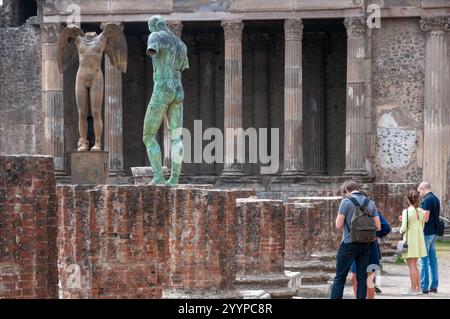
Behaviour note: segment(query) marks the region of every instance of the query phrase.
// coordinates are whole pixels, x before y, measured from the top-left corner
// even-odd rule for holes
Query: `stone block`
[[[71,152],[71,166],[72,184],[82,185],[91,184],[95,185],[102,184],[106,184],[109,173],[109,167],[108,152],[100,151],[96,152],[92,151],[92,152],[89,151],[85,152]]]

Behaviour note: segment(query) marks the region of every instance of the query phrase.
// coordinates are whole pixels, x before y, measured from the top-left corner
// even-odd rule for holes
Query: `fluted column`
[[[122,72],[112,65],[108,56],[105,54],[105,108],[104,112],[105,120],[104,139],[105,151],[109,152],[109,163],[110,175],[115,175],[123,173],[123,117],[122,82]]]
[[[270,99],[269,72],[269,38],[267,34],[253,33],[251,36],[251,40],[253,52],[253,86],[254,124],[259,133],[259,128],[264,128],[269,129],[270,124],[269,123]],[[254,164],[254,173],[259,173],[260,163]],[[270,145],[267,145],[267,150],[270,150]],[[265,142],[269,144],[269,139]]]
[[[304,106],[305,110],[305,115],[304,144],[307,145],[307,152],[304,153],[305,161],[305,168],[308,173],[314,175],[323,175],[327,173],[326,152],[326,132],[325,87],[325,35],[322,33],[311,33],[307,41],[309,48],[308,59],[305,59],[309,65],[308,83],[305,83],[304,94],[308,92],[306,101]]]
[[[347,30],[347,84],[346,107],[346,165],[344,175],[357,176],[361,176],[366,175],[365,162],[365,143],[366,137],[365,126],[365,105],[366,71],[365,67],[366,51],[365,42],[366,28],[365,19],[361,17],[351,17],[345,19],[344,23]]]
[[[167,168],[170,173],[171,163],[171,140],[170,133],[168,127],[168,120],[167,115],[166,115],[163,121],[163,137],[164,141],[163,154],[164,158],[163,165],[167,167]],[[182,33],[183,25],[182,21],[168,21],[167,24],[171,31],[177,36],[181,38]]]
[[[41,25],[42,39],[42,97],[44,120],[44,150],[47,155],[53,156],[55,168],[55,174],[60,175],[65,175],[64,146],[64,121],[63,74],[59,72],[57,57],[57,49],[59,36],[63,28],[62,24],[54,23],[46,23]]]
[[[214,50],[215,38],[213,33],[205,33],[197,35],[197,40],[199,52],[200,80],[200,117],[202,121],[202,126],[204,130],[214,126],[215,85],[214,87],[215,79],[215,55]],[[215,171],[215,164],[201,163],[199,173],[202,175],[214,175]],[[209,141],[204,141],[204,147],[208,142]]]
[[[284,168],[283,175],[294,176],[299,176],[304,175],[303,160],[303,151],[302,130],[303,126],[302,119],[302,48],[303,24],[301,19],[287,19],[284,24],[285,32],[285,70],[284,113],[284,135]]]
[[[228,136],[227,129],[242,128],[242,34],[244,23],[240,20],[228,20],[221,23],[224,30],[225,44],[225,85],[224,96],[225,94],[224,109],[225,149],[225,161],[223,175],[243,175],[243,165],[237,162],[237,141],[236,136]],[[234,153],[232,156],[229,151],[233,143],[234,145]]]
[[[447,191],[447,177],[448,173],[447,169],[450,155],[450,145],[449,141],[450,133],[450,89],[449,85],[450,81],[450,66],[447,37],[450,27],[450,17],[437,17],[433,18],[422,18],[420,21],[421,29],[426,32],[425,80],[424,122],[423,179],[431,183],[433,192],[442,200]]]

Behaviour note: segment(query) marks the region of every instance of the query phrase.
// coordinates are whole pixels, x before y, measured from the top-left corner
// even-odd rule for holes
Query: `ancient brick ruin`
[[[297,271],[300,265],[310,265],[317,254],[335,254],[340,238],[334,227],[335,216],[340,200],[339,196],[294,197],[285,202],[280,200],[258,199],[254,191],[238,190],[225,190],[188,185],[172,189],[160,186],[118,185],[85,186],[79,185],[56,185],[52,158],[39,156],[0,156],[1,171],[0,224],[0,240],[1,298],[104,298],[237,298],[266,295],[272,298],[290,298],[303,288],[301,283],[295,283],[296,279],[286,276],[285,270]],[[415,185],[403,184],[398,185],[386,184],[366,186],[386,217],[394,224],[404,206],[403,199],[405,191]],[[303,278],[303,286],[308,280]]]
[[[121,24],[128,44],[128,73],[118,73],[107,58],[102,62],[105,82],[103,146],[108,153],[109,175],[106,185],[73,185],[70,155],[77,145],[77,111],[74,86],[77,62],[63,73],[58,72],[57,40],[68,21],[70,0],[4,0],[0,10],[0,278],[0,298],[168,298],[208,296],[227,297],[288,298],[293,296],[327,296],[334,269],[334,258],[341,234],[335,230],[334,221],[341,194],[339,187],[347,179],[356,179],[376,202],[379,209],[392,224],[397,226],[406,191],[427,179],[443,203],[443,215],[450,219],[450,135],[448,119],[450,112],[450,3],[442,0],[232,0],[214,1],[192,0],[143,0],[87,0],[79,1],[82,30],[99,32],[102,21]],[[147,20],[154,13],[165,17],[172,31],[181,37],[188,47],[190,69],[182,75],[185,97],[183,121],[195,140],[194,124],[201,119],[203,133],[207,128],[279,129],[279,138],[264,145],[271,155],[278,155],[280,165],[275,173],[262,174],[260,162],[231,165],[220,163],[183,163],[181,185],[174,189],[145,186],[152,176],[142,139],[143,119],[153,89],[152,62],[145,54],[148,36]],[[170,165],[170,137],[166,125],[158,134],[166,173]],[[380,29],[367,23],[371,5],[379,5]],[[384,256],[392,259],[392,236],[382,243]],[[248,138],[245,143],[246,157],[257,143]],[[193,147],[185,153],[193,159],[201,152]]]

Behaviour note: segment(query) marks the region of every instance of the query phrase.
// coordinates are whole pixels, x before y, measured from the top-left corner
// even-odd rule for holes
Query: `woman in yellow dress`
[[[420,273],[417,264],[418,259],[427,255],[423,230],[425,222],[427,222],[425,213],[419,206],[419,193],[415,190],[410,190],[407,195],[407,201],[410,206],[402,212],[402,224],[399,232],[403,234],[403,240],[407,240],[408,246],[406,252],[404,252],[402,256],[407,262],[409,268],[411,284],[411,290],[406,293],[408,295],[417,295],[422,294],[420,282]]]

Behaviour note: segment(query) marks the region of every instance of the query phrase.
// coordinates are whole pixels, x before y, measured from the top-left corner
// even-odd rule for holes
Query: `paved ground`
[[[450,242],[438,243],[439,280],[439,284],[438,293],[418,296],[405,296],[400,293],[408,290],[410,285],[409,274],[407,265],[389,264],[383,264],[384,271],[382,275],[380,289],[382,290],[382,294],[377,294],[376,299],[450,299]],[[344,298],[354,298],[352,287],[346,287],[344,294]]]

